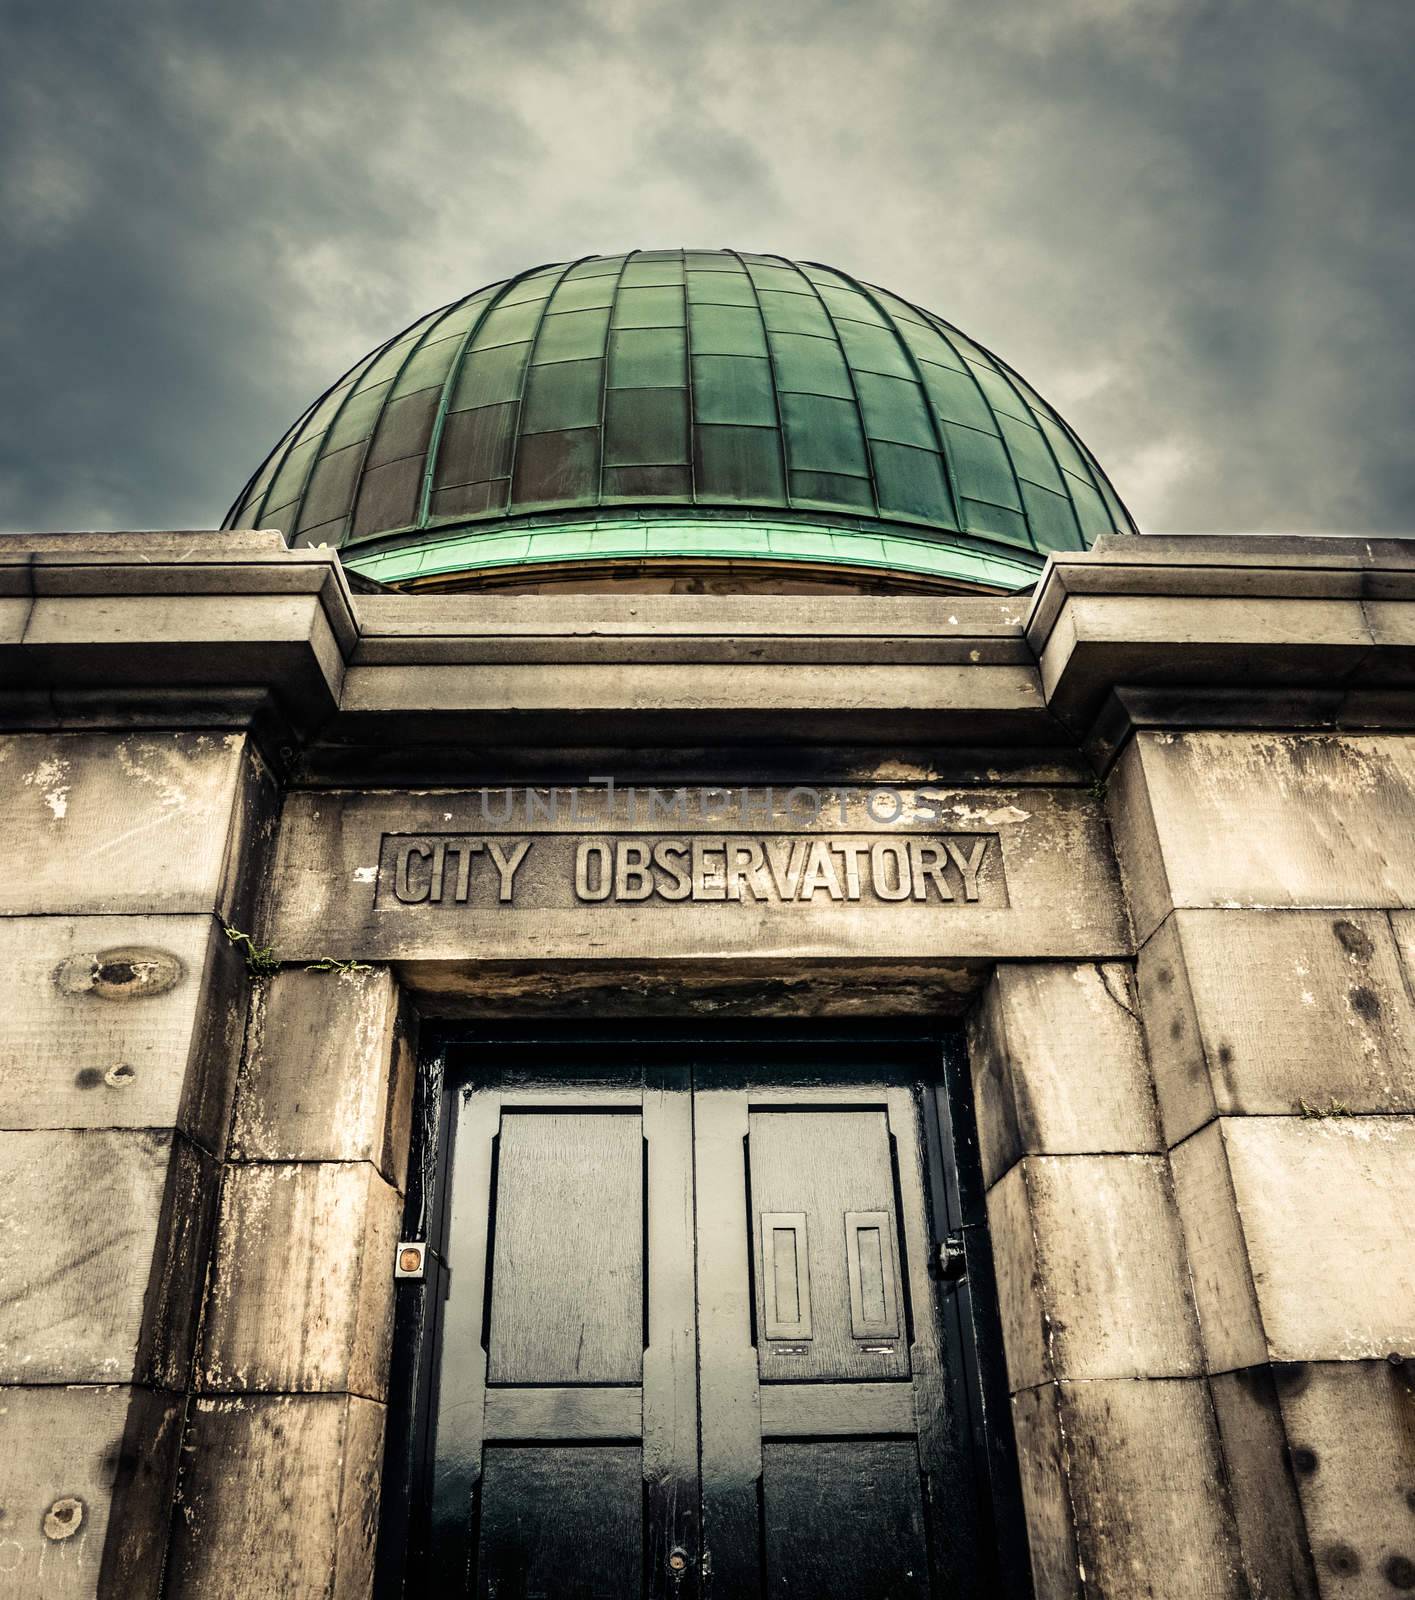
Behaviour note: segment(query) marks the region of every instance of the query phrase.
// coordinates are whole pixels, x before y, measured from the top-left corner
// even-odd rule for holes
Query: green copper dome
[[[1009,367],[932,313],[829,267],[733,251],[644,251],[537,268],[434,311],[366,356],[299,419],[242,491],[225,525],[280,528],[292,544],[340,546],[347,565],[386,582],[413,583],[564,564],[805,563],[1010,589],[1031,581],[1049,551],[1085,548],[1100,534],[1136,530],[1091,454],[1065,422]]]

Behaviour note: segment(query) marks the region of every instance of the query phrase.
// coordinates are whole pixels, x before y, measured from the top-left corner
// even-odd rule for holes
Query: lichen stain
[[[1360,1572],[1362,1564],[1359,1554],[1353,1547],[1344,1543],[1338,1542],[1327,1546],[1323,1554],[1323,1562],[1337,1575],[1345,1577],[1353,1576]]]
[[[54,1542],[63,1541],[78,1533],[84,1519],[85,1504],[76,1497],[63,1497],[54,1502],[44,1516],[42,1527],[44,1536]]]
[[[1029,819],[1029,813],[1015,806],[1010,805],[985,813],[983,817],[984,823],[990,826],[999,826],[1022,823]]]
[[[172,952],[145,946],[118,946],[106,950],[74,952],[54,970],[53,981],[62,994],[74,996],[88,994],[107,1000],[126,1001],[162,995],[178,985],[186,975],[185,963]]]
[[[156,790],[159,804],[169,810],[183,807],[190,798],[186,783],[190,778],[190,763],[185,754],[151,741],[143,741],[135,746],[128,740],[121,740],[116,747],[117,760],[125,775]]]
[[[1333,934],[1349,955],[1358,960],[1369,961],[1374,954],[1374,945],[1369,935],[1358,925],[1346,919],[1338,919],[1332,923]]]
[[[1397,1591],[1406,1591],[1415,1590],[1415,1561],[1399,1552],[1391,1555],[1382,1565],[1382,1574],[1388,1584]]]
[[[1355,1014],[1368,1024],[1375,1024],[1381,1020],[1381,1006],[1379,998],[1369,987],[1358,985],[1351,988],[1348,994],[1348,1003]]]
[[[70,762],[63,757],[50,757],[43,760],[29,773],[25,774],[22,780],[25,785],[39,789],[45,802],[56,822],[65,820],[68,807],[68,797],[72,788],[69,778]]]

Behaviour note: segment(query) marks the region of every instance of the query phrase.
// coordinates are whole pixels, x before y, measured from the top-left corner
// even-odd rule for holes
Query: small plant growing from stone
[[[250,935],[229,925],[223,925],[227,938],[242,950],[247,971],[253,977],[266,977],[277,971],[281,964],[281,959],[273,946],[259,946]]]
[[[330,957],[325,957],[305,966],[306,971],[348,974],[373,970],[371,965],[354,959],[340,960]]]
[[[1338,1117],[1348,1117],[1353,1114],[1347,1104],[1332,1098],[1325,1107],[1308,1102],[1304,1097],[1299,1100],[1299,1113],[1303,1119]]]

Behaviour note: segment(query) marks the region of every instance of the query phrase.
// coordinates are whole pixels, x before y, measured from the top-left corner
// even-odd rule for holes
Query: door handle
[[[931,1264],[934,1276],[946,1283],[958,1283],[967,1276],[967,1265],[964,1236],[961,1230],[954,1230],[947,1234],[935,1247],[934,1258]]]

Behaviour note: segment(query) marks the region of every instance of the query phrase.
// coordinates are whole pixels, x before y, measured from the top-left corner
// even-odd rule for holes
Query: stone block
[[[49,1386],[0,1388],[0,1508],[0,1594],[20,1600],[87,1600],[95,1596],[153,1600],[159,1595],[181,1439],[182,1397],[116,1385],[92,1388]]]
[[[0,645],[17,645],[21,642],[31,611],[31,599],[17,595],[2,594],[0,598]]]
[[[1415,993],[1415,911],[1392,911],[1389,916],[1398,951],[1402,970],[1408,985]]]
[[[1277,1369],[1276,1386],[1302,1507],[1323,1595],[1328,1600],[1367,1600],[1415,1590],[1415,1363],[1407,1359],[1398,1365],[1387,1361],[1303,1364]]]
[[[1202,1340],[1209,1372],[1218,1373],[1246,1368],[1268,1360],[1268,1350],[1243,1224],[1234,1192],[1221,1123],[1211,1122],[1171,1152],[1171,1168],[1185,1241]]]
[[[1249,1600],[1208,1391],[1203,1381],[1178,1379],[1141,1382],[1127,1380],[1052,1384],[1014,1398],[1013,1406],[1037,1600],[1077,1597],[1163,1596],[1165,1600]]]
[[[1214,1376],[1210,1384],[1246,1573],[1254,1600],[1317,1600],[1319,1593],[1271,1368],[1265,1365]]]
[[[384,1407],[347,1395],[203,1397],[193,1403],[167,1577],[167,1600],[250,1600],[256,1596],[279,1596],[294,1600],[365,1600],[371,1590],[379,1505]]]
[[[1180,1376],[1202,1371],[1202,1359],[1167,1162],[1160,1156],[1024,1157],[988,1194],[988,1212],[1010,1385],[1014,1392],[1054,1378],[1085,1379]]]
[[[1035,1600],[1072,1600],[1083,1595],[1082,1575],[1077,1566],[1074,1521],[1068,1479],[1068,1460],[1059,1425],[1057,1385],[1046,1383],[1012,1396],[1012,1417],[1027,1528]]]
[[[1415,742],[1408,735],[1229,732],[1138,732],[1113,768],[1108,794],[1117,847],[1129,894],[1136,938],[1142,944],[1171,908],[1407,908],[1415,906]]]
[[[215,918],[195,915],[163,917],[0,917],[0,969],[7,977],[7,1004],[0,1012],[0,1128],[177,1127],[207,1149],[219,1153],[229,1122],[231,1097],[244,1022],[247,983],[242,961]]]
[[[406,1175],[415,1058],[406,1016],[400,1015],[398,986],[386,967],[347,972],[284,970],[273,977],[255,1003],[238,1093],[231,1148],[234,1159],[278,1161],[371,1161],[400,1190]]]
[[[1118,963],[1047,963],[999,964],[988,992],[970,1024],[969,1037],[984,1180],[989,1186],[1021,1155],[1157,1150],[1161,1147],[1154,1096],[1128,967]]]
[[[166,1130],[73,1130],[0,1133],[0,1382],[46,1384],[145,1383],[181,1390],[188,1382],[199,1292],[205,1268],[215,1194],[214,1163],[183,1137]]]
[[[1224,1119],[1221,1124],[1271,1354],[1274,1360],[1356,1359],[1415,1349],[1415,1117]]]
[[[1139,980],[1150,1051],[1167,1141],[1174,1145],[1215,1114],[1285,1114],[1337,1106],[1353,1112],[1415,1111],[1415,1013],[1387,913],[1368,911],[1176,911],[1149,940],[1139,956]]]
[[[199,1383],[209,1393],[347,1391],[382,1400],[385,1395],[393,1315],[393,1259],[402,1211],[398,1194],[368,1162],[342,1163],[259,1164],[227,1167],[206,1311]]]
[[[17,733],[0,736],[0,812],[7,820],[0,851],[0,915],[47,915],[217,912],[224,917],[245,916],[252,885],[245,854],[265,825],[265,779],[244,735],[154,732],[130,735]]]
[[[1106,800],[1115,851],[1122,878],[1136,947],[1141,948],[1173,907],[1165,852],[1143,763],[1141,739],[1146,736],[1137,732],[1124,746],[1106,777]]]
[[[1024,1152],[1018,1124],[1010,1058],[996,969],[966,1017],[965,1033],[974,1104],[978,1146],[984,1184],[990,1186],[1017,1161]]]
[[[1309,1118],[1220,1118],[1174,1151],[1173,1164],[1208,1363],[1212,1372],[1252,1365],[1256,1361],[1358,1360],[1415,1348],[1415,1117],[1336,1117]]]

